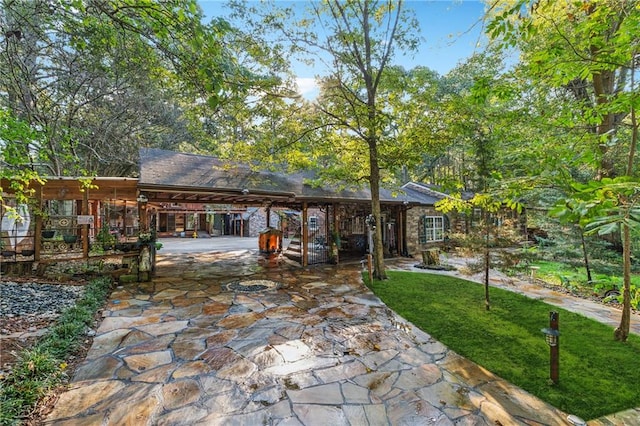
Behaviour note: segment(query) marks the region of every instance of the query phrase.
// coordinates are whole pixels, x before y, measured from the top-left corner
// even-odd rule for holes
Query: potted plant
[[[12,257],[15,255],[15,251],[11,250],[5,250],[5,243],[3,239],[0,239],[0,250],[2,257]]]
[[[116,242],[116,238],[110,232],[109,227],[107,223],[103,223],[96,237],[97,242],[99,242],[103,250],[109,250],[113,248]]]
[[[54,238],[55,234],[56,231],[52,229],[43,229],[41,232],[42,238],[47,239],[49,239]]]
[[[335,230],[331,232],[331,239],[329,249],[329,262],[333,264],[337,263],[338,255],[339,250],[341,246],[341,241],[340,237],[339,232]]]
[[[62,236],[65,243],[70,244],[76,243],[77,241],[77,235],[71,235],[67,234]]]

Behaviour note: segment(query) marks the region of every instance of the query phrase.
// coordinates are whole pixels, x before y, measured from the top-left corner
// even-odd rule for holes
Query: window
[[[425,244],[431,242],[444,241],[444,216],[422,216],[422,226],[420,227],[420,231],[419,240],[421,244]]]
[[[316,231],[318,228],[318,217],[314,216],[312,216],[308,218],[309,228],[312,231]]]
[[[75,215],[75,209],[76,205],[75,201],[71,200],[48,200],[48,211],[49,215],[54,216],[71,216]]]

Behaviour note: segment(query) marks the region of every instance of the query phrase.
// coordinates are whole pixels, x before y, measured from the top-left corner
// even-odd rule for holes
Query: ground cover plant
[[[535,277],[553,285],[561,286],[577,294],[592,295],[603,297],[607,296],[611,290],[617,290],[619,297],[612,297],[616,300],[621,301],[622,278],[621,274],[617,274],[613,271],[598,272],[598,270],[592,271],[592,281],[588,282],[585,267],[563,262],[540,260],[534,260],[528,265],[528,269],[532,266],[539,268],[535,271]],[[636,273],[631,275],[631,305],[633,309],[640,310],[640,275]]]
[[[66,360],[79,349],[86,338],[86,333],[94,324],[95,315],[104,304],[110,292],[112,281],[107,277],[101,277],[93,280],[88,284],[82,297],[71,307],[62,312],[55,324],[35,345],[21,353],[11,372],[7,376],[0,379],[0,425],[8,425],[19,424],[30,416],[30,412],[47,393],[64,382],[68,366]]]
[[[491,288],[492,310],[485,310],[483,286],[458,278],[435,274],[389,271],[388,280],[368,282],[367,276],[364,281],[391,309],[459,354],[483,366],[498,375],[567,413],[589,419],[640,406],[640,383],[637,371],[638,354],[640,354],[640,336],[631,335],[626,343],[612,340],[612,328],[582,316],[506,290]],[[560,336],[560,384],[552,385],[549,381],[549,348],[540,329],[549,326],[549,311],[559,311]]]

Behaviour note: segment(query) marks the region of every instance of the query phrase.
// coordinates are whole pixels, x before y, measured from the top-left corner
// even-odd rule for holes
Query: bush
[[[9,425],[18,424],[37,403],[44,396],[51,390],[63,382],[66,377],[65,371],[67,366],[65,359],[71,355],[80,345],[88,329],[93,325],[93,320],[96,313],[104,304],[111,289],[111,280],[106,277],[101,277],[92,281],[87,285],[84,295],[77,301],[76,305],[65,310],[48,333],[32,348],[20,354],[12,372],[0,380],[0,425]]]

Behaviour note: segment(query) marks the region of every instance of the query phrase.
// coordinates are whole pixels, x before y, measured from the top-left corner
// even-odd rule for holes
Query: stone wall
[[[421,218],[426,215],[431,216],[442,216],[443,214],[436,211],[434,207],[423,207],[413,207],[407,211],[406,236],[407,253],[413,257],[421,257],[421,251],[433,247],[438,247],[443,243],[435,243],[421,244],[419,238],[421,222]]]
[[[267,227],[267,220],[266,209],[260,208],[250,214],[247,221],[249,228],[248,237],[258,237],[260,232]],[[269,223],[272,228],[280,229],[280,217],[275,211],[271,210],[270,222]]]

